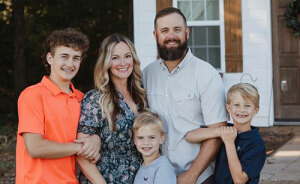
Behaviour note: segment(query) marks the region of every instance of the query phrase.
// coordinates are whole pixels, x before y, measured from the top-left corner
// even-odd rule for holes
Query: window
[[[186,17],[188,26],[192,29],[191,30],[188,44],[193,54],[198,57],[208,62],[214,66],[218,71],[223,72],[225,71],[225,67],[224,30],[223,7],[223,0],[173,0],[173,6],[179,8],[183,13]]]

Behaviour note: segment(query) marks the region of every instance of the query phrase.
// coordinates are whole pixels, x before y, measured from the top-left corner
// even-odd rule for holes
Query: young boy
[[[44,76],[41,82],[25,89],[21,94],[18,101],[18,110],[19,120],[16,153],[16,184],[33,184],[60,183],[77,184],[78,182],[76,177],[75,158],[74,154],[78,153],[82,148],[82,143],[73,143],[76,138],[78,122],[80,114],[80,103],[83,97],[83,93],[75,89],[71,81],[78,72],[81,62],[89,46],[89,41],[86,35],[71,28],[55,31],[50,34],[45,42],[45,52],[43,56],[45,67],[50,72],[50,76]]]
[[[266,152],[263,141],[259,133],[258,128],[251,126],[251,121],[254,116],[259,111],[259,97],[258,90],[253,85],[246,83],[239,83],[230,88],[227,94],[227,102],[226,107],[233,120],[233,125],[214,128],[201,128],[188,132],[185,139],[190,142],[200,142],[204,140],[217,137],[221,138],[224,144],[222,146],[217,158],[215,174],[215,182],[219,184],[244,183],[254,184],[255,183],[259,183],[259,177],[266,158]]]
[[[161,118],[156,114],[149,111],[145,111],[140,113],[134,121],[133,129],[134,137],[134,142],[138,150],[142,155],[143,161],[135,177],[134,184],[176,184],[176,177],[175,170],[166,156],[161,156],[159,149],[160,145],[164,143],[165,135],[163,130],[163,126]]]

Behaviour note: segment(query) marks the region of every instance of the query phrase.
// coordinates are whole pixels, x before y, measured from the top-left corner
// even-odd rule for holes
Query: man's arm
[[[211,128],[198,128],[190,131],[185,135],[185,139],[189,142],[192,143],[198,143],[209,139],[216,138],[220,137],[220,127],[215,127]]]
[[[235,184],[245,183],[247,182],[249,178],[247,174],[242,170],[242,166],[239,159],[237,154],[235,145],[234,141],[237,135],[237,132],[235,128],[233,127],[222,127],[221,130],[221,137],[225,145],[226,152],[228,161],[228,163],[231,175],[233,180]]]
[[[201,175],[214,159],[216,156],[218,152],[222,142],[220,138],[215,138],[213,139],[209,139],[203,142],[202,142],[200,151],[188,171],[185,172],[178,175],[177,180],[177,184],[195,184],[195,183],[200,175]],[[214,128],[222,126],[226,126],[227,122],[222,122],[214,124],[208,126],[208,128]]]
[[[34,133],[23,133],[23,136],[26,149],[31,158],[59,158],[68,156],[76,154],[81,148],[83,144],[73,143],[61,143],[48,140],[43,138],[43,135]]]

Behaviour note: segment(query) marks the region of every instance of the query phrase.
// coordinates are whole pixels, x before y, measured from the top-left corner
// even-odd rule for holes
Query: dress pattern
[[[119,104],[122,110],[122,112],[117,116],[115,121],[116,129],[113,133],[110,131],[108,122],[106,118],[102,116],[100,105],[99,106],[100,93],[95,89],[90,91],[85,95],[81,105],[81,115],[79,123],[78,132],[80,132],[91,135],[96,134],[100,136],[101,140],[101,147],[100,152],[101,156],[96,165],[108,184],[129,184],[133,183],[135,175],[139,167],[140,162],[142,158],[138,152],[132,140],[133,133],[132,131],[133,121],[136,116],[126,103],[122,94],[118,92],[119,100]],[[91,182],[86,178],[82,172],[80,172],[79,178],[80,184],[90,184]]]

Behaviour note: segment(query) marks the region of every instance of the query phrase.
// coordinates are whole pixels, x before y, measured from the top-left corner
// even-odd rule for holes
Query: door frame
[[[280,110],[279,112],[280,106],[280,97],[281,93],[280,92],[280,84],[279,65],[280,67],[278,54],[275,54],[278,52],[279,40],[277,36],[278,34],[278,21],[274,21],[278,19],[277,15],[280,14],[280,13],[277,7],[278,7],[279,0],[272,0],[271,3],[271,14],[272,44],[272,53],[273,73],[273,85],[274,113],[274,125],[300,125],[300,117],[297,119],[282,118],[278,118],[279,115],[280,117]]]

